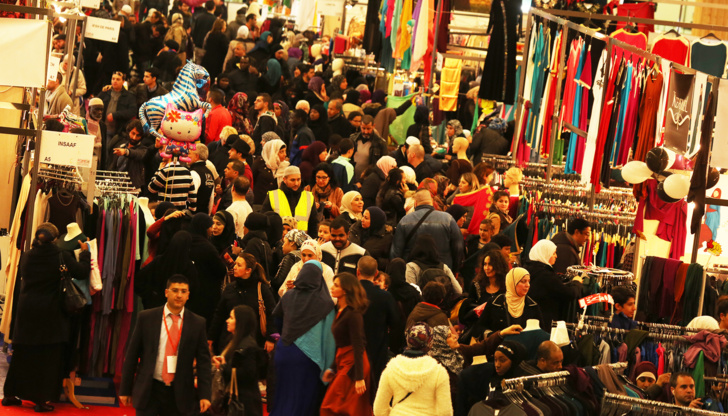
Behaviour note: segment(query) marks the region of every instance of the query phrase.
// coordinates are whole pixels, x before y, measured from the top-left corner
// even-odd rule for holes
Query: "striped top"
[[[196,210],[197,197],[192,177],[189,169],[178,164],[170,164],[161,169],[157,170],[149,184],[148,188],[151,193],[158,194],[160,201],[169,201],[177,207],[188,208],[192,211]]]

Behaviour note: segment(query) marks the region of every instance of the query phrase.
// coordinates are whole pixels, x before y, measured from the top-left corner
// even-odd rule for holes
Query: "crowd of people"
[[[501,379],[560,370],[565,357],[559,347],[548,339],[552,321],[566,319],[568,304],[582,295],[581,277],[565,283],[558,274],[580,263],[579,251],[591,235],[590,223],[577,218],[551,240],[538,241],[524,260],[512,249],[516,210],[513,200],[521,174],[513,167],[501,184],[481,155],[507,152],[509,124],[496,117],[484,118],[473,133],[462,128],[472,123],[457,113],[444,113],[444,144],[435,141],[433,111],[419,94],[393,109],[370,75],[346,69],[341,59],[329,60],[326,39],[316,39],[313,32],[295,33],[275,18],[261,22],[257,4],[245,5],[230,20],[221,0],[209,0],[191,13],[185,2],[177,0],[171,9],[164,1],[146,1],[136,9],[124,4],[107,5],[95,14],[122,22],[118,44],[84,40],[84,68],[68,71],[74,57],[65,59],[57,81],[49,82],[48,114],[60,114],[66,106],[100,125],[99,168],[128,172],[133,185],[153,201],[155,223],[148,224],[149,254],[133,285],[143,305],[127,348],[120,391],[121,401],[143,415],[204,413],[212,404],[212,369],[219,369],[227,386],[234,374],[246,414],[263,415],[264,401],[270,415],[467,415],[474,403],[501,395]],[[210,82],[198,92],[212,108],[188,163],[162,158],[163,144],[147,133],[136,115],[142,103],[167,93],[188,59],[206,68]],[[37,411],[51,411],[48,394],[27,394],[32,389],[13,368],[25,360],[22,348],[16,350],[5,387],[4,405],[19,405],[19,398],[35,401]],[[46,223],[35,234],[36,243],[20,265],[22,277],[40,274],[33,256],[58,256],[51,247],[59,232]],[[669,381],[647,367],[635,377],[640,388],[672,383],[675,400],[687,406],[692,402],[684,373]],[[411,106],[417,107],[404,144],[394,145],[388,127]],[[615,322],[629,326],[634,312],[634,294],[619,294]],[[66,259],[77,278],[87,274],[88,258],[83,253],[78,261]],[[18,308],[29,308],[33,285],[25,283]],[[17,320],[18,342],[35,337]],[[65,36],[58,35],[53,50],[63,53]],[[64,76],[73,76],[71,95],[63,86]],[[49,332],[62,331],[63,326],[48,320]],[[473,364],[474,356],[486,355],[487,363]]]

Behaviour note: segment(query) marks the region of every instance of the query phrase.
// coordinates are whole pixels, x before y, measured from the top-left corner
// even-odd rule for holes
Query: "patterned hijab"
[[[448,345],[447,340],[450,334],[450,327],[446,325],[439,325],[432,328],[433,332],[431,347],[427,354],[434,358],[450,372],[458,375],[463,370],[464,358],[458,351],[453,349]]]
[[[230,101],[227,108],[232,117],[232,126],[237,130],[239,134],[252,134],[252,127],[248,119],[248,113],[249,107],[247,94],[241,92],[237,92]]]

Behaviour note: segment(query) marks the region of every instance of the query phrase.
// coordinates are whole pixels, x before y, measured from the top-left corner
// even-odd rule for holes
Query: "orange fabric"
[[[685,287],[686,275],[689,265],[690,264],[684,263],[678,267],[674,283],[674,299],[676,303],[680,301],[684,292]]]
[[[345,347],[337,349],[335,360],[336,364],[336,376],[329,386],[321,407],[320,416],[336,416],[340,415],[361,416],[370,416],[374,413],[369,398],[372,387],[370,381],[370,365],[365,351],[363,358],[364,372],[364,378],[366,385],[366,390],[364,394],[358,395],[355,390],[355,381],[349,377],[349,373],[352,369],[354,365],[354,353],[353,346],[350,345]]]

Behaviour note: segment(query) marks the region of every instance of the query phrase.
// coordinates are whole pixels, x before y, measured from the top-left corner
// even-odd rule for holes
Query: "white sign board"
[[[83,7],[95,9],[99,9],[100,7],[100,0],[81,0],[80,3],[81,7]]]
[[[117,43],[120,29],[121,22],[113,20],[98,18],[89,16],[87,18],[86,37],[98,40],[111,42],[113,43]]]
[[[2,59],[0,59],[0,83],[7,86],[30,87],[41,87],[46,85],[46,59],[48,28],[49,23],[43,20],[32,20],[9,18],[0,18],[0,49],[2,53]]]
[[[318,3],[318,8],[317,12],[322,15],[327,16],[336,16],[341,17],[343,12],[344,4],[344,0],[320,0]]]
[[[56,81],[57,76],[60,68],[60,64],[61,58],[58,56],[50,56],[48,64],[47,81]]]
[[[43,163],[90,168],[92,164],[94,145],[94,136],[82,134],[63,133],[47,131],[43,131],[40,152],[40,162]]]

